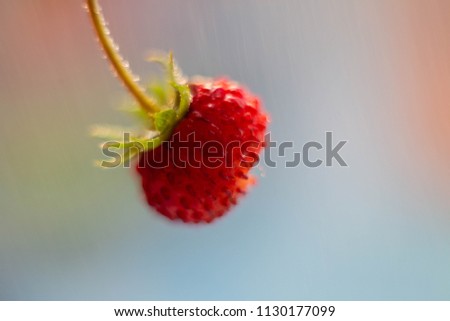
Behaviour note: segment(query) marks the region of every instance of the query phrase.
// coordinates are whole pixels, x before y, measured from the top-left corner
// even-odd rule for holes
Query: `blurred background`
[[[81,0],[0,0],[0,300],[443,300],[450,300],[450,2],[446,0],[300,0],[214,0],[151,1],[147,0],[100,0],[114,38],[136,73],[146,80],[159,70],[144,60],[151,49],[173,50],[186,75],[228,76],[244,84],[260,96],[271,115],[272,140],[295,142],[287,157],[274,157],[280,164],[275,168],[263,168],[257,186],[230,214],[210,225],[193,226],[170,222],[147,208],[133,169],[100,170],[92,165],[100,156],[99,141],[88,136],[90,126],[97,123],[128,125],[132,121],[116,110],[129,98],[103,58]],[[324,144],[326,131],[332,131],[335,141],[348,140],[340,153],[349,166],[285,168],[282,163],[311,139]]]

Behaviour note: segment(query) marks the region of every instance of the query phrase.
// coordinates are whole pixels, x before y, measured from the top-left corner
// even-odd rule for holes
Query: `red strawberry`
[[[130,158],[138,153],[139,157],[136,167],[142,181],[142,185],[148,204],[168,218],[191,223],[210,222],[228,211],[247,190],[254,180],[249,171],[258,162],[258,155],[263,147],[268,118],[262,109],[258,98],[236,83],[224,79],[214,80],[202,80],[186,83],[175,66],[171,53],[167,60],[158,57],[154,59],[163,64],[167,69],[172,90],[162,87],[157,87],[153,94],[158,94],[158,101],[152,98],[133,81],[129,70],[124,67],[112,41],[107,35],[99,8],[95,0],[86,0],[100,42],[117,73],[142,107],[147,129],[147,133],[141,137],[134,135],[131,141],[119,144],[121,147],[130,148],[123,155]],[[148,130],[157,131],[149,139]]]
[[[245,192],[253,180],[249,174],[249,170],[257,160],[254,156],[258,154],[262,146],[267,123],[267,116],[262,112],[258,99],[236,84],[225,80],[198,83],[193,86],[193,98],[187,114],[174,129],[171,139],[157,148],[141,154],[137,169],[142,178],[142,185],[149,204],[162,214],[172,219],[180,219],[186,222],[209,222],[225,213]],[[208,153],[208,146],[220,150],[212,163]],[[178,161],[188,164],[185,168],[177,166]],[[244,153],[251,151],[254,157],[245,157]],[[161,162],[170,165],[161,169]],[[239,147],[232,151],[231,146]]]

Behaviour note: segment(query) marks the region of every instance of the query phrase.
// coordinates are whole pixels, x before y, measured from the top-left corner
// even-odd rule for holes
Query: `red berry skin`
[[[211,80],[191,84],[192,100],[187,114],[176,126],[169,141],[164,143],[155,149],[146,151],[140,154],[136,167],[141,178],[143,190],[148,204],[161,214],[172,220],[181,220],[186,223],[208,223],[223,215],[238,202],[255,180],[248,171],[258,162],[258,155],[264,146],[264,138],[268,122],[268,116],[263,110],[258,98],[239,85],[226,79]],[[214,154],[218,147],[219,152]],[[163,168],[161,164],[168,165]],[[220,157],[209,157],[216,155]]]

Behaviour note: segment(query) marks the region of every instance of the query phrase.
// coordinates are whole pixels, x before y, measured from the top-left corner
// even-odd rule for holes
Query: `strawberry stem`
[[[134,79],[135,78],[119,53],[117,48],[112,39],[109,35],[101,9],[96,0],[87,0],[87,7],[95,30],[101,45],[118,76],[126,87],[139,103],[143,109],[150,113],[155,113],[161,110],[159,107],[145,92],[137,83]]]
[[[166,59],[161,55],[150,58],[150,60],[162,64],[167,70],[167,87],[159,91],[159,100],[155,100],[139,86],[127,64],[119,53],[118,49],[113,40],[109,35],[109,31],[97,0],[86,0],[87,8],[100,43],[106,55],[120,79],[137,101],[142,109],[135,109],[131,111],[145,121],[146,133],[139,135],[133,135],[130,141],[125,141],[126,131],[122,131],[125,138],[121,141],[120,131],[110,127],[98,127],[92,132],[93,136],[111,140],[102,146],[123,149],[122,162],[127,161],[144,151],[153,150],[169,139],[177,123],[182,120],[188,111],[192,98],[189,85],[174,61],[172,51]],[[173,91],[169,90],[169,86],[173,87]]]

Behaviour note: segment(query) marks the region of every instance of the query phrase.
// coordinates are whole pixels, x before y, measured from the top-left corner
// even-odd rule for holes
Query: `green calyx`
[[[128,130],[107,126],[96,126],[92,132],[93,136],[109,140],[101,145],[103,150],[113,148],[121,150],[121,163],[126,163],[132,158],[142,152],[156,148],[169,139],[177,123],[183,119],[188,110],[192,99],[189,85],[174,62],[173,54],[164,55],[160,54],[149,57],[149,61],[159,63],[166,69],[166,81],[153,83],[145,90],[139,86],[124,60],[120,55],[105,25],[105,21],[100,8],[96,0],[86,0],[87,7],[100,43],[119,78],[137,101],[137,106],[125,110],[135,116],[141,121],[142,129],[139,133],[134,133]],[[98,162],[99,165],[105,162]]]
[[[162,65],[166,69],[169,87],[173,90],[166,91],[163,84],[159,86],[155,84],[148,89],[156,96],[160,104],[169,104],[169,107],[158,112],[154,116],[154,124],[156,129],[161,132],[165,130],[169,129],[184,117],[188,110],[191,102],[191,94],[189,86],[174,61],[172,53],[169,53],[167,60],[161,55],[153,55],[148,58],[149,61],[156,62]]]

